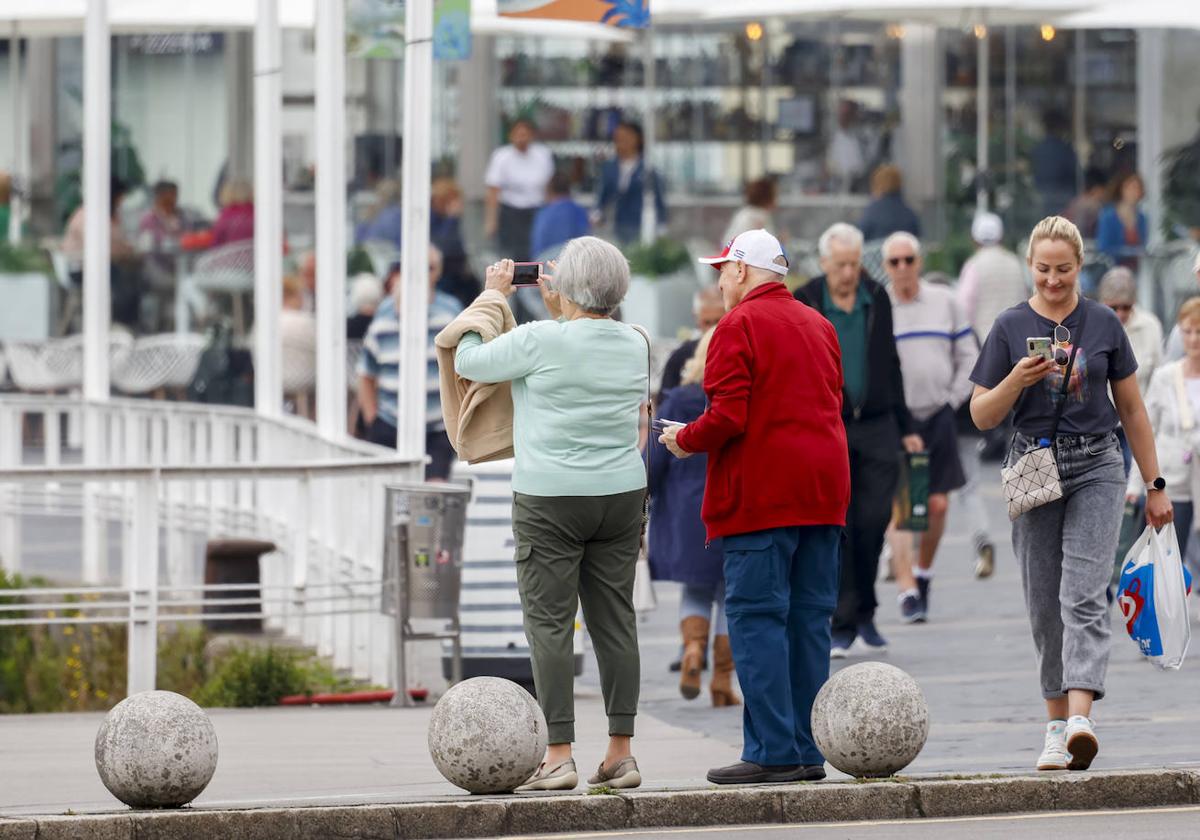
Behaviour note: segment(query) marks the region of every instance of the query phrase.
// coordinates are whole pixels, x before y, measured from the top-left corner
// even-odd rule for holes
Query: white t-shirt
[[[500,203],[516,208],[527,209],[540,207],[545,201],[546,186],[554,173],[553,155],[546,146],[534,142],[523,154],[510,144],[497,149],[492,153],[485,177],[485,185],[500,189]]]

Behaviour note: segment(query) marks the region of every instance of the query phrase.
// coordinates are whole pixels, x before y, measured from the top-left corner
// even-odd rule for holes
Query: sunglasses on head
[[[908,256],[888,258],[888,263],[893,267],[898,267],[902,262],[906,265],[912,266],[916,260],[915,255],[908,255]]]

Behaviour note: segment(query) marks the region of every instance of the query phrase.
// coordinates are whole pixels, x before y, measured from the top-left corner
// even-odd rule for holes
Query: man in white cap
[[[972,237],[977,245],[977,251],[964,265],[960,273],[957,295],[959,303],[981,346],[986,341],[996,317],[1005,310],[1028,299],[1030,294],[1025,263],[1014,253],[1003,246],[1004,227],[1000,216],[990,212],[978,212],[972,222]],[[1006,423],[985,433],[980,455],[983,461],[997,461],[1004,457],[1012,431]],[[980,570],[982,578],[988,576],[990,572],[986,562]]]
[[[972,237],[977,245],[977,251],[962,267],[958,287],[958,300],[981,345],[986,339],[997,316],[1003,311],[1028,299],[1029,293],[1025,267],[1022,260],[1003,245],[1003,222],[999,216],[990,212],[979,212],[972,222]]]
[[[688,426],[667,425],[660,439],[677,457],[709,453],[702,515],[709,539],[723,538],[727,614],[736,670],[745,699],[742,762],[709,771],[708,781],[720,784],[798,781],[825,778],[824,759],[813,740],[810,723],[813,700],[829,673],[830,621],[838,597],[840,549],[850,491],[847,445],[842,422],[842,369],[836,331],[822,315],[794,300],[782,282],[789,264],[778,240],[763,229],[740,233],[719,256],[700,260],[720,270],[719,284],[727,311],[712,335],[703,378],[710,408]]]

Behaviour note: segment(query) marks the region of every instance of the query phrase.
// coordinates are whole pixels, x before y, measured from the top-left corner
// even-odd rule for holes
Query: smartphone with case
[[[518,262],[514,264],[514,275],[513,286],[537,286],[542,273],[543,262]]]
[[[1042,358],[1047,361],[1054,361],[1054,356],[1052,344],[1052,339],[1048,337],[1029,337],[1026,339],[1027,345],[1027,355],[1032,358]]]

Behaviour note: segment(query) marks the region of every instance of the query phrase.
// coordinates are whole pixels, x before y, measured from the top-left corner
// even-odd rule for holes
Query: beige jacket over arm
[[[486,290],[435,337],[435,342],[439,372],[441,403],[447,434],[459,458],[471,464],[504,459],[513,457],[513,407],[510,383],[477,383],[459,376],[455,368],[455,353],[461,338],[469,332],[478,333],[485,343],[516,327],[515,319],[505,297],[498,291]]]

